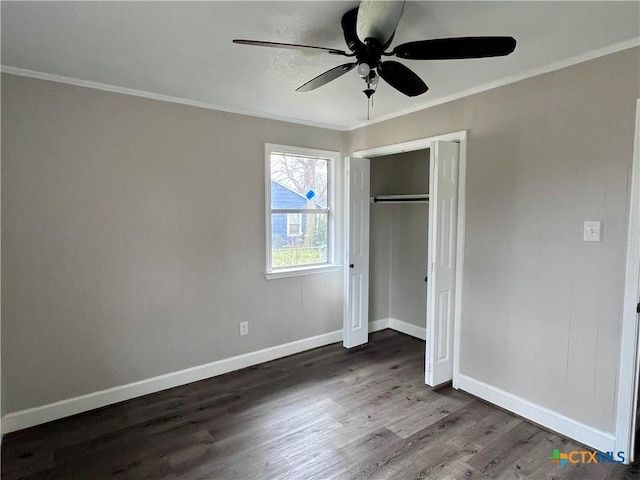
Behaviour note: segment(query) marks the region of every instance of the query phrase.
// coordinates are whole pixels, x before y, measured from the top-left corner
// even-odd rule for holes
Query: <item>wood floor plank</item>
[[[503,467],[501,472],[494,476],[498,480],[507,480],[515,478],[539,478],[544,479],[558,477],[561,472],[560,467],[550,461],[541,462],[541,459],[548,459],[554,448],[566,451],[566,440],[554,434],[547,432],[543,432],[544,436],[543,440],[534,445],[512,463]]]
[[[469,453],[469,456],[474,455],[487,446],[491,445],[503,435],[517,425],[522,420],[502,410],[495,410],[495,411],[465,431],[464,435],[455,437],[451,439],[447,442],[451,447]]]
[[[545,433],[536,426],[525,421],[520,421],[514,427],[494,441],[468,460],[466,463],[491,477],[495,477],[507,466],[530,450],[532,445],[542,441]]]
[[[387,450],[374,456],[366,457],[348,471],[345,477],[354,480],[368,478],[375,475],[382,469],[399,462],[403,462],[405,455],[420,459],[423,452],[433,446],[444,443],[442,438],[455,435],[468,428],[470,424],[489,414],[492,407],[476,401],[452,413],[435,424],[422,430],[402,441],[390,446]]]
[[[446,417],[453,411],[459,409],[474,400],[467,395],[448,395],[449,391],[442,393],[433,393],[429,395],[420,394],[416,396],[417,400],[423,402],[419,406],[403,416],[389,427],[389,428],[403,438],[407,438]]]
[[[335,344],[132,400],[6,435],[2,444],[2,480],[51,480],[152,479],[156,480],[239,479],[323,480],[332,479],[381,479],[416,480],[430,479],[537,480],[541,479],[640,480],[638,466],[605,465],[554,465],[549,458],[554,448],[566,451],[585,448],[448,386],[435,392],[424,385],[424,342],[389,330],[372,334],[368,345],[349,350]]]

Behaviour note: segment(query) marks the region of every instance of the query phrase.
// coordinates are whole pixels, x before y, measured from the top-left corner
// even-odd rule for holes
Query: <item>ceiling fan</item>
[[[395,89],[408,96],[413,97],[425,93],[428,89],[427,85],[411,70],[400,62],[389,60],[382,61],[383,57],[395,56],[401,59],[414,60],[439,60],[495,57],[508,55],[514,51],[517,42],[513,37],[493,36],[446,38],[415,41],[395,46],[391,51],[387,51],[392,41],[404,8],[404,1],[388,1],[362,0],[359,7],[347,12],[342,18],[341,23],[345,41],[350,52],[336,49],[296,44],[237,39],[233,43],[247,45],[324,52],[337,56],[354,57],[356,61],[337,66],[319,75],[295,90],[302,92],[314,90],[336,79],[355,68],[366,84],[365,94],[369,99],[374,94],[379,76]]]

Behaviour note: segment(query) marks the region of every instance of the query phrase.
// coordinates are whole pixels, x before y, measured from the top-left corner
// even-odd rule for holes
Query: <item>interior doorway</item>
[[[388,323],[389,327],[425,340],[426,336],[428,257],[428,239],[430,150],[426,149],[370,158],[370,172],[369,287],[369,319],[374,331]]]
[[[425,162],[429,162],[429,192],[398,193],[382,199],[391,202],[419,202],[428,199],[428,215],[423,220],[423,227],[428,224],[427,264],[423,266],[427,283],[425,330],[427,335],[425,383],[433,386],[454,379],[457,373],[460,322],[462,293],[464,232],[466,153],[467,132],[462,131],[445,135],[355,152],[345,163],[345,189],[346,211],[344,345],[349,348],[367,342],[369,321],[369,285],[370,205],[377,202],[370,197],[370,159],[400,153],[422,151]],[[405,324],[390,317],[389,322]]]
[[[638,448],[637,430],[640,426],[638,415],[638,399],[640,395],[640,326],[640,165],[640,98],[636,104],[636,115],[633,160],[631,175],[631,185],[625,282],[625,290],[623,302],[623,316],[622,323],[616,419],[615,450],[625,452],[626,463],[633,461],[635,452]]]

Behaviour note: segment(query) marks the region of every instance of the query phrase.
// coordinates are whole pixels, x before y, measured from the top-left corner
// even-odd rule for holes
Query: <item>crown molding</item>
[[[597,58],[628,49],[640,46],[640,36],[636,38],[556,62],[549,64],[515,75],[496,80],[479,86],[417,105],[401,111],[390,114],[368,121],[360,123],[346,130],[351,131],[420,111],[467,97],[526,79],[559,70]]]
[[[127,88],[114,85],[91,81],[31,70],[5,65],[0,65],[0,72],[8,74],[32,78],[100,90],[166,102],[190,106],[223,112],[248,116],[325,129],[342,131],[346,131],[347,128],[329,124],[325,124],[287,117],[275,115],[271,115],[237,109],[206,102],[197,101],[185,98],[160,94],[147,91]]]

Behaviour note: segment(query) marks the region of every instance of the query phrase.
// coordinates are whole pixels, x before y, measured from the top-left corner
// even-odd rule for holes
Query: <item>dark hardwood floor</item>
[[[424,342],[387,329],[372,335],[368,346],[347,351],[338,343],[215,378],[168,390],[4,436],[2,447],[2,479],[248,479],[428,479],[640,479],[638,467],[607,464],[567,464],[562,468],[549,461],[555,447],[564,452],[584,448],[450,387],[435,392],[424,385]]]

